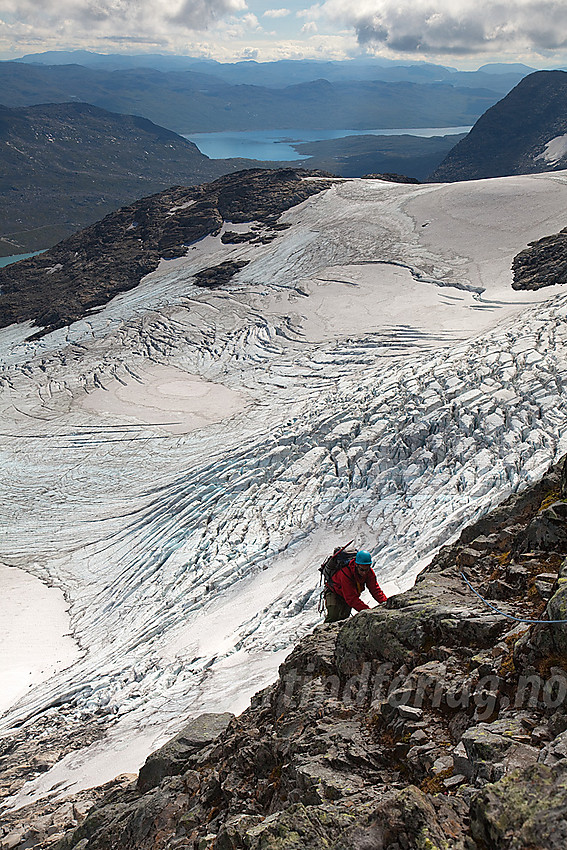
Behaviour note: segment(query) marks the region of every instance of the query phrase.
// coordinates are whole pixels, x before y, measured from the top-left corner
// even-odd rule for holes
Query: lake
[[[29,258],[44,252],[42,251],[35,251],[37,252],[26,253],[17,255],[13,255],[2,257],[0,257],[0,268],[4,267],[11,264],[15,263],[21,260]]]
[[[340,138],[356,135],[376,135],[380,136],[403,135],[412,135],[426,137],[460,134],[469,132],[471,126],[459,127],[375,129],[355,130],[344,129],[330,130],[304,130],[298,129],[276,130],[230,131],[190,134],[183,137],[196,144],[203,154],[213,159],[237,158],[246,158],[264,161],[285,161],[306,160],[305,156],[298,153],[292,146],[294,144]]]

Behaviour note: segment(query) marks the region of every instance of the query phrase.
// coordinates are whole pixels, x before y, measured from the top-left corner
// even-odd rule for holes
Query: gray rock
[[[332,807],[307,806],[297,802],[287,809],[268,816],[260,823],[248,829],[246,833],[245,846],[248,850],[303,850],[328,850],[331,841],[338,838],[339,834],[352,823],[352,818],[336,810]]]
[[[453,769],[456,774],[463,774],[468,779],[472,779],[474,771],[472,762],[467,755],[467,751],[462,741],[460,741],[453,751],[452,757],[453,759]]]
[[[523,742],[529,738],[524,734],[520,718],[511,717],[510,719],[498,720],[491,724],[481,723],[466,730],[462,737],[462,743],[472,769],[472,778],[479,778],[489,782],[519,768],[524,768],[536,763],[539,753],[539,749]],[[470,771],[464,762],[460,760],[461,750],[454,767],[466,775],[471,775]]]
[[[227,727],[234,716],[229,713],[215,714],[211,713],[198,716],[170,741],[149,756],[140,771],[137,786],[139,791],[143,793],[157,786],[166,775],[178,775],[184,772],[188,766],[187,761],[189,756],[216,739]]]
[[[549,631],[555,651],[564,657],[567,657],[567,582],[561,581],[558,589],[547,604],[547,614],[550,620],[563,620],[566,622],[553,623],[544,628]]]
[[[567,738],[567,732],[563,732],[543,748],[539,754],[539,761],[547,766],[552,767],[560,761],[564,761],[567,767]]]
[[[453,761],[452,756],[448,755],[444,755],[436,759],[432,766],[432,771],[434,774],[438,774],[448,770],[453,767]]]
[[[398,712],[400,716],[404,719],[409,720],[415,720],[420,721],[423,717],[423,713],[422,709],[407,705],[400,705],[398,708]]]
[[[12,832],[0,839],[0,850],[13,850],[18,847],[20,843],[24,841],[25,832],[22,830]]]
[[[515,546],[515,552],[548,552],[552,551],[561,552],[567,551],[567,502],[558,501],[546,508],[531,521],[526,530],[518,539]]]
[[[321,759],[315,758],[308,761],[295,770],[296,781],[304,802],[309,805],[319,805],[328,800],[333,801],[356,794],[364,787],[364,783],[360,776],[350,773],[336,771]]]
[[[264,818],[257,815],[240,814],[227,820],[219,832],[215,844],[215,850],[241,850],[246,847],[246,835],[251,828],[263,822]]]
[[[461,774],[454,774],[454,775],[443,780],[443,784],[445,788],[449,791],[453,790],[464,783],[466,781],[466,777]]]
[[[534,582],[535,589],[536,589],[542,599],[549,600],[557,589],[558,585],[558,574],[545,572],[546,573],[540,573],[535,577]]]
[[[346,832],[338,843],[333,846],[333,850],[381,850],[399,848],[446,848],[452,850],[464,850],[465,846],[464,831],[459,821],[464,813],[464,803],[453,797],[449,798],[443,795],[432,796],[424,794],[416,787],[411,785],[406,788],[387,796],[370,817],[368,826],[355,826]],[[281,848],[287,849],[287,845],[282,843]]]
[[[426,733],[423,729],[418,729],[411,734],[410,739],[410,743],[413,745],[420,745],[427,741],[428,737]]]
[[[527,588],[528,584],[529,576],[530,575],[528,569],[522,565],[511,561],[506,570],[506,574],[508,581],[517,587],[523,588]]]
[[[470,812],[472,836],[478,844],[496,850],[525,850],[529,848],[544,848],[548,850],[563,850],[567,844],[567,775],[565,769],[558,765],[554,769],[538,763],[522,772],[506,776],[496,783],[487,786],[472,799]]]
[[[488,609],[467,589],[456,569],[450,568],[441,573],[426,573],[412,589],[389,600],[387,605],[364,611],[347,620],[337,636],[336,661],[340,673],[347,677],[359,671],[366,660],[373,660],[391,662],[398,665],[411,662],[431,644],[449,647],[470,645],[485,649],[493,646],[508,627],[509,621]]]

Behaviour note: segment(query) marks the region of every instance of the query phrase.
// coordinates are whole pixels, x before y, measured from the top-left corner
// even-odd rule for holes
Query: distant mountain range
[[[434,181],[458,181],[552,171],[567,168],[567,71],[538,71],[524,78],[510,93],[481,116],[467,136],[456,145],[429,178]]]
[[[194,144],[144,118],[111,113],[85,103],[63,103],[12,109],[0,106],[0,256],[43,249],[124,204],[176,184],[194,185],[246,166],[247,160],[211,160],[202,154]]]
[[[500,102],[495,91],[455,87],[449,80],[464,78],[451,69],[424,63],[412,66],[373,62],[312,62],[237,63],[230,65],[181,57],[147,57],[162,68],[191,66],[191,70],[163,70],[135,67],[110,70],[115,62],[126,66],[136,58],[79,53],[48,54],[0,64],[0,82],[4,106],[0,106],[0,256],[44,249],[120,206],[175,185],[191,186],[258,163],[244,159],[210,160],[190,142],[164,127],[175,127],[178,131],[284,128],[366,128],[470,124],[489,106],[466,139],[450,136],[433,138],[356,136],[295,146],[306,159],[300,164],[348,177],[377,173],[397,173],[420,179],[459,180],[567,168],[567,120],[563,106],[567,89],[567,73],[558,71],[529,74]],[[490,64],[470,74],[508,83],[521,77],[529,67]],[[412,77],[430,82],[339,79],[350,73],[376,73]],[[306,80],[278,89],[285,72],[288,79],[301,79],[319,71],[338,80]],[[261,73],[272,87],[228,82],[255,78]],[[43,63],[74,58],[93,66]],[[261,163],[269,169],[284,163]]]
[[[445,82],[458,87],[484,88],[503,93],[509,91],[521,78],[536,70],[520,63],[509,64],[497,63],[484,65],[476,71],[462,72],[450,67],[424,62],[408,64],[374,57],[369,58],[333,61],[317,60],[281,60],[261,63],[251,60],[229,63],[221,63],[215,60],[163,54],[100,54],[82,50],[70,51],[52,51],[27,55],[15,61],[27,64],[46,65],[74,64],[101,70],[123,70],[135,68],[151,68],[161,71],[192,71],[212,76],[232,85],[258,85],[264,87],[286,87],[290,85],[322,79],[332,82],[359,80],[405,81],[420,83]]]
[[[113,71],[76,65],[46,65],[4,61],[0,66],[1,101],[5,106],[17,107],[49,102],[82,101],[115,112],[142,115],[154,122],[182,134],[203,131],[303,128],[308,129],[363,129],[425,127],[469,126],[502,96],[503,89],[485,88],[487,76],[482,87],[455,86],[445,81],[398,81],[364,80],[330,81],[321,78],[279,88],[263,85],[233,85],[214,75],[208,65],[201,66],[201,71],[190,70],[162,72],[151,68],[137,68]],[[264,66],[254,66],[259,78],[268,73]],[[504,86],[504,92],[519,79],[517,73],[509,85]],[[502,84],[503,74],[495,77]]]

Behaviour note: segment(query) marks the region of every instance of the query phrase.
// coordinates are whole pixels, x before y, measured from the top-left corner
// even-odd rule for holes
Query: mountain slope
[[[431,181],[457,181],[559,170],[567,167],[567,71],[539,71],[526,77],[504,98],[482,115],[466,137],[457,144],[442,163],[430,176]]]
[[[462,136],[423,137],[406,135],[392,136],[358,135],[335,139],[304,143],[294,144],[294,148],[299,154],[311,157],[306,166],[322,169],[344,177],[361,177],[365,175],[379,173],[399,174],[419,180],[425,180],[432,170],[445,156]]]
[[[276,683],[253,696],[250,707],[236,719],[229,714],[202,714],[185,725],[180,733],[147,759],[137,778],[119,777],[79,826],[58,845],[58,850],[103,850],[117,845],[123,850],[209,847],[213,850],[297,850],[382,850],[386,847],[506,850],[539,847],[561,850],[567,804],[565,747],[567,716],[565,673],[556,666],[554,676],[528,674],[530,664],[565,664],[565,627],[518,624],[513,617],[540,618],[546,599],[557,591],[547,609],[552,617],[566,595],[557,585],[557,570],[567,552],[567,534],[548,518],[566,507],[567,493],[556,467],[520,496],[513,497],[478,523],[469,527],[424,570],[414,588],[343,623],[319,627],[301,641],[281,665]],[[68,804],[45,804],[8,815],[13,827],[31,823],[49,846],[48,827],[60,831],[80,818]],[[467,587],[461,575],[463,560],[475,585],[497,605],[496,613]],[[533,552],[537,532],[556,527],[556,540],[540,540]],[[18,742],[24,760],[34,749]],[[535,806],[525,804],[527,795],[537,796]]]
[[[43,249],[121,205],[173,185],[192,185],[242,166],[239,162],[211,161],[190,142],[144,118],[107,112],[86,103],[61,103],[13,109],[0,106],[0,255]]]

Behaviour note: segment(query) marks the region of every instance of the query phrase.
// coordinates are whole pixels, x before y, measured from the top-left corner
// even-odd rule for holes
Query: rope
[[[548,620],[520,618],[506,613],[492,604],[481,595],[471,584],[463,572],[460,570],[460,574],[468,586],[479,599],[489,607],[500,615],[512,620],[519,622],[534,624],[538,624],[542,623],[547,624],[552,624],[567,623],[566,619]]]

